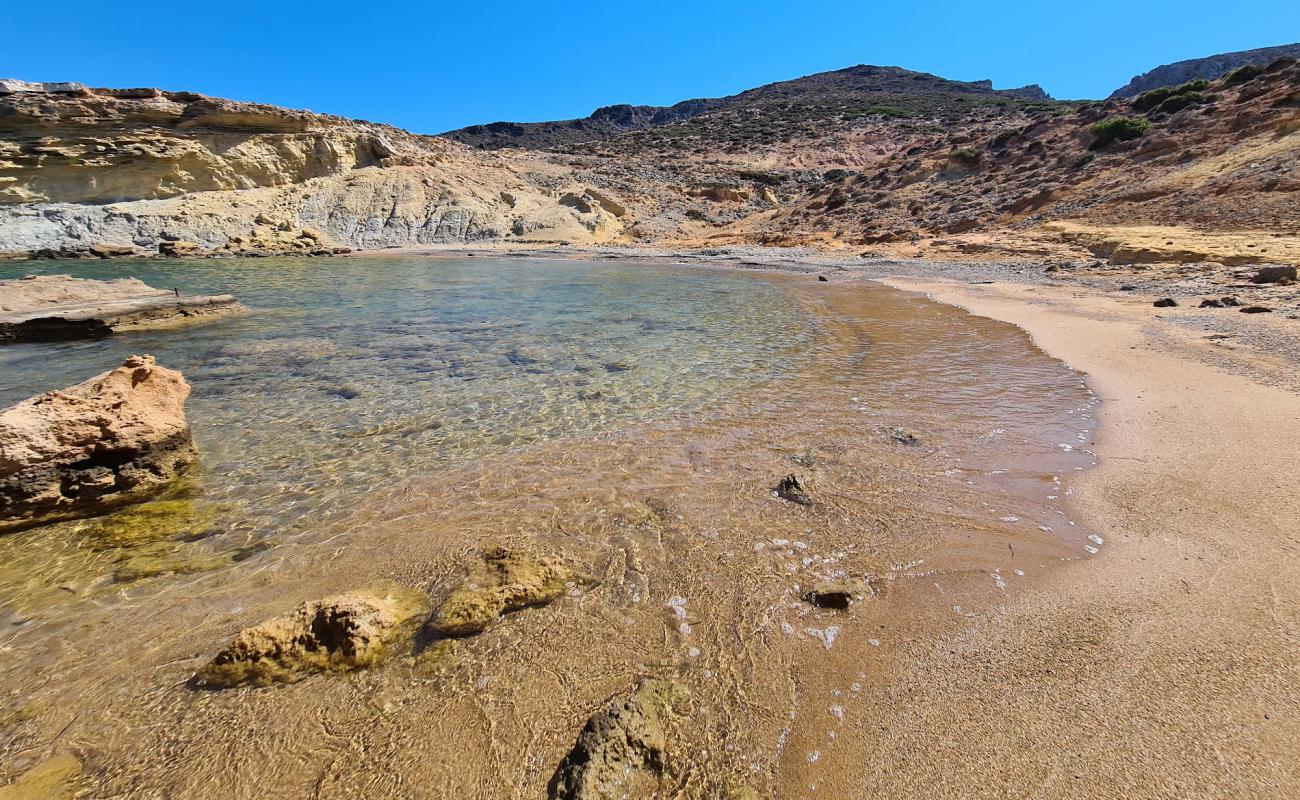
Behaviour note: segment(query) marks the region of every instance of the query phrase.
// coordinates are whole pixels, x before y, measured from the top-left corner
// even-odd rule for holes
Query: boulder
[[[560,559],[552,556],[540,556],[499,547],[489,547],[484,551],[482,563],[472,570],[468,580],[445,599],[432,616],[428,628],[433,635],[444,637],[463,637],[479,633],[503,615],[529,607],[548,604],[561,596],[572,587],[593,582],[591,578],[566,566]]]
[[[1176,307],[1178,304],[1173,298],[1162,298],[1153,302],[1153,306],[1159,308]]]
[[[1251,283],[1260,284],[1276,283],[1286,281],[1297,281],[1297,268],[1293,265],[1272,265],[1259,268],[1255,275],[1250,279]]]
[[[428,612],[429,604],[423,593],[402,586],[385,591],[352,592],[303,603],[288,614],[242,631],[195,676],[195,684],[207,688],[229,688],[242,685],[264,686],[279,682],[296,682],[313,674],[330,671],[348,671],[372,666],[383,660],[402,636],[415,632],[413,622]]]
[[[557,769],[548,786],[548,795],[551,800],[592,800],[610,798],[652,796],[668,772],[669,723],[687,698],[687,690],[680,685],[667,680],[645,679],[627,696],[617,698],[591,716],[584,725],[574,746]]]
[[[179,241],[163,241],[159,243],[158,250],[160,255],[166,257],[192,257],[200,254],[202,248],[197,242]]]
[[[52,520],[93,515],[119,504],[139,500],[166,486],[197,456],[183,408],[190,389],[180,373],[157,365],[151,355],[129,357],[122,366],[70,388],[41,395],[0,411],[0,531],[28,527]]]
[[[101,258],[109,258],[132,257],[141,254],[135,247],[126,245],[104,244],[95,244],[88,247],[88,252],[92,255]]]

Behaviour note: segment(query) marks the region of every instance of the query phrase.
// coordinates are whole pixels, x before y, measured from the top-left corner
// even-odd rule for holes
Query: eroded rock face
[[[429,603],[423,593],[405,588],[394,588],[383,592],[355,592],[303,603],[288,614],[241,631],[232,642],[195,676],[197,684],[209,688],[228,688],[243,685],[264,686],[279,682],[296,682],[316,673],[360,669],[375,665],[384,659],[403,636],[413,632],[413,622],[428,613]]]
[[[130,356],[122,366],[73,387],[40,395],[0,412],[0,531],[16,529],[58,519],[92,515],[116,504],[138,500],[165,486],[197,457],[183,407],[191,389],[178,372],[157,365],[151,355]]]
[[[669,745],[668,723],[685,701],[687,694],[684,687],[666,680],[644,680],[629,695],[615,700],[588,719],[575,744],[555,773],[549,785],[549,797],[553,800],[588,800],[650,796],[659,785],[669,769],[667,754]]]
[[[432,634],[444,637],[462,637],[479,633],[504,614],[532,606],[544,605],[562,596],[570,587],[591,582],[590,578],[568,567],[558,558],[508,550],[502,547],[491,547],[485,550],[483,563],[474,568],[465,584],[451,593],[435,611],[428,627]]]

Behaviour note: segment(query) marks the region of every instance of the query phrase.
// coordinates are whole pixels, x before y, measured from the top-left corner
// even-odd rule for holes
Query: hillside
[[[1130,98],[1150,90],[1182,84],[1194,80],[1214,80],[1233,70],[1247,65],[1264,67],[1281,58],[1300,58],[1300,43],[1213,55],[1208,57],[1185,60],[1161,66],[1133,78],[1129,83],[1112,93],[1108,99]]]
[[[1007,106],[1050,99],[1040,87],[1031,86],[1010,90],[995,90],[989,81],[961,82],[900,68],[862,65],[766,85],[723,98],[687,100],[669,107],[621,105],[601,108],[586,119],[536,123],[498,122],[453,130],[441,135],[480,148],[560,149],[609,139],[627,133],[657,128],[668,140],[682,135],[681,124],[691,125],[691,131],[714,131],[714,139],[731,139],[754,132],[765,138],[785,138],[832,120],[841,123],[874,116],[906,117],[935,114],[951,117],[976,106]]]
[[[501,122],[470,126],[441,134],[441,136],[475,147],[489,150],[510,147],[541,149],[552,149],[570,144],[607,138],[621,134],[678,122],[715,106],[721,101],[710,99],[697,99],[684,101],[667,107],[619,104],[598,109],[586,118],[533,123]]]
[[[455,244],[618,244],[648,247],[803,246],[845,254],[1229,264],[1300,260],[1300,65],[1286,58],[1263,68],[1123,99],[1084,103],[1052,101],[1034,87],[1005,91],[892,67],[861,66],[773,84],[684,110],[614,108],[599,115],[611,127],[587,140],[542,127],[520,135],[537,146],[488,149],[372,123],[159,90],[88,89],[77,85],[0,84],[0,252],[74,254],[99,244],[122,253],[274,254]]]

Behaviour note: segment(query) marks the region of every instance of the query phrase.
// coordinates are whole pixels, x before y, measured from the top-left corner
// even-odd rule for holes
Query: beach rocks
[[[647,797],[653,794],[669,770],[668,757],[669,740],[668,724],[687,699],[685,687],[670,681],[648,679],[642,681],[629,695],[616,699],[590,717],[582,729],[574,746],[557,769],[548,786],[550,800],[594,800],[598,798]]]
[[[242,631],[194,677],[198,685],[209,688],[228,688],[243,685],[264,686],[279,682],[296,682],[313,674],[330,671],[346,671],[369,667],[383,660],[403,634],[412,632],[410,623],[427,613],[429,605],[424,593],[404,588],[394,588],[384,592],[353,592],[301,604],[290,613]]]
[[[167,485],[197,456],[183,409],[191,388],[178,372],[158,366],[151,355],[130,356],[122,366],[73,387],[40,395],[0,412],[0,531],[25,527],[58,519],[92,515],[118,504],[137,500]]]
[[[479,633],[503,615],[529,607],[550,603],[576,585],[593,583],[591,578],[568,567],[559,558],[509,550],[503,547],[489,547],[484,550],[483,561],[472,570],[468,580],[445,599],[433,614],[428,626],[429,633],[443,637],[463,637]]]

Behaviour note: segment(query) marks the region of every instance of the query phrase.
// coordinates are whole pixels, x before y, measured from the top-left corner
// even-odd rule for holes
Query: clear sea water
[[[775,379],[798,364],[815,334],[814,323],[769,282],[715,271],[640,264],[470,258],[367,258],[104,262],[19,262],[0,265],[0,278],[61,273],[90,278],[138,277],[152,286],[199,294],[232,293],[250,313],[181,329],[132,332],[92,341],[12,345],[0,348],[0,406],[81,381],[116,366],[132,353],[152,353],[163,366],[179,369],[194,388],[186,409],[201,455],[185,495],[199,510],[185,515],[186,537],[207,539],[207,548],[265,546],[347,512],[369,493],[455,462],[561,437],[592,435],[619,425],[688,412]]]

